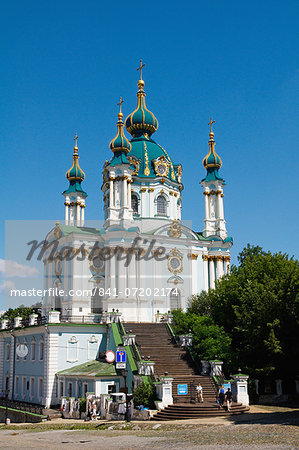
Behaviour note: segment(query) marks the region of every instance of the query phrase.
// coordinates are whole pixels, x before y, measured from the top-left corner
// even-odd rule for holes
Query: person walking
[[[196,387],[197,394],[197,398],[198,402],[203,402],[203,390],[201,384],[199,383]]]
[[[230,389],[231,388],[228,388],[226,393],[225,394],[226,401],[227,407],[227,411],[229,412],[231,408],[232,404],[232,393]]]
[[[224,387],[225,386],[221,385],[218,392],[219,406],[219,408],[223,408],[223,406],[225,398],[225,392]]]

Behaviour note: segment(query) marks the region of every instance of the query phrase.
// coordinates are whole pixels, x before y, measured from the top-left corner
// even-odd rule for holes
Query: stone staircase
[[[169,406],[155,415],[154,420],[171,420],[197,417],[221,415],[228,414],[224,409],[219,410],[216,400],[216,387],[213,380],[208,376],[201,376],[189,353],[181,347],[177,346],[173,339],[167,324],[163,323],[133,323],[125,322],[124,326],[127,333],[132,333],[136,335],[136,343],[139,349],[140,355],[145,359],[149,359],[155,362],[155,375],[159,377],[166,375],[173,378],[172,396],[173,396],[174,405]],[[202,385],[204,402],[200,404],[195,403],[196,395],[195,385],[199,383]],[[240,404],[234,403],[232,410],[232,414],[245,412],[248,408],[244,407]],[[187,384],[187,395],[178,395],[178,384]]]

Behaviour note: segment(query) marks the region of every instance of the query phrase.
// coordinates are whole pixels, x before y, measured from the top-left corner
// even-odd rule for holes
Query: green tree
[[[184,313],[180,310],[175,311],[173,311],[174,325],[176,335],[185,334],[190,331],[193,336],[193,348],[195,351],[198,359],[212,360],[216,357],[224,360],[228,367],[231,363],[232,356],[231,347],[231,337],[224,331],[223,327],[216,325],[211,317],[198,315],[191,312]]]
[[[259,247],[253,247],[249,245],[238,256],[239,266],[232,266],[231,274],[218,281],[215,289],[190,299],[189,311],[195,314],[202,314],[204,309],[217,325],[221,326],[231,337],[232,349],[236,357],[235,362],[231,370],[237,370],[237,365],[253,376],[288,376],[293,377],[299,374],[299,348],[298,344],[299,332],[299,265],[297,260],[290,258],[286,254],[266,252]]]

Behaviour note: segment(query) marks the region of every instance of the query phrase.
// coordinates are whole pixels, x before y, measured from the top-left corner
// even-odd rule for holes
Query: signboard
[[[105,357],[106,361],[109,363],[110,363],[114,362],[115,358],[115,356],[114,352],[109,350],[109,351],[106,352]]]
[[[116,369],[126,369],[126,362],[122,363],[121,361],[120,363],[116,363]]]
[[[224,385],[224,391],[226,392],[228,388],[231,390],[231,384],[229,383],[224,383],[223,387]]]
[[[188,393],[188,388],[187,384],[178,384],[177,387],[177,391],[178,395],[187,395]]]
[[[116,354],[116,362],[119,363],[126,363],[126,350],[120,349],[118,347]]]

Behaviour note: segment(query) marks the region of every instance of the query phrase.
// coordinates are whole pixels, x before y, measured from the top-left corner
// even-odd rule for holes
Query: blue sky
[[[78,133],[80,164],[86,174],[84,189],[88,194],[85,218],[99,221],[103,218],[102,195],[100,190],[102,165],[111,155],[108,145],[115,134],[118,96],[124,97],[123,109],[125,116],[136,107],[137,69],[141,57],[146,64],[144,75],[147,105],[157,116],[160,126],[154,137],[183,168],[183,219],[192,220],[195,231],[203,228],[204,200],[199,182],[206,173],[201,163],[208,150],[208,124],[211,114],[216,122],[214,127],[217,152],[224,162],[221,172],[226,181],[224,202],[228,233],[234,237],[233,260],[248,242],[272,251],[282,251],[298,257],[298,148],[294,129],[298,118],[298,41],[297,32],[298,2],[182,1],[123,2],[77,1],[62,2],[13,1],[2,4],[1,47],[1,141],[3,204],[1,211],[1,233],[4,243],[4,220],[64,220],[64,200],[61,193],[68,185],[64,174],[71,164],[74,132]],[[1,258],[5,253],[2,245]]]

